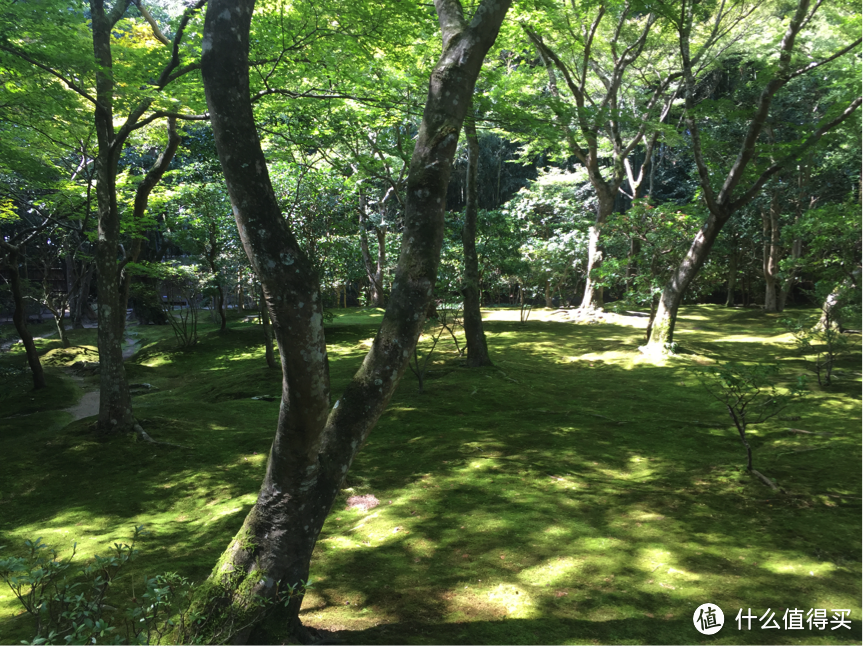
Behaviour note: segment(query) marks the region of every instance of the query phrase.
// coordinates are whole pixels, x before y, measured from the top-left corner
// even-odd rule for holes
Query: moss
[[[312,560],[313,586],[303,603],[302,621],[317,628],[339,630],[345,643],[573,643],[692,643],[692,611],[708,600],[727,611],[721,643],[743,643],[762,634],[737,632],[733,620],[739,607],[763,613],[769,607],[860,608],[860,349],[839,364],[837,382],[777,419],[753,428],[752,441],[762,469],[789,492],[781,497],[740,471],[740,445],[723,409],[706,397],[692,370],[717,361],[776,362],[789,382],[810,369],[776,318],[751,310],[702,306],[682,308],[675,336],[688,350],[657,365],[638,353],[647,317],[586,326],[552,320],[552,313],[536,312],[525,326],[518,323],[518,310],[487,309],[484,324],[496,368],[469,369],[444,340],[430,362],[426,393],[418,395],[415,378],[408,372],[348,476],[349,489],[338,499],[320,535]],[[233,323],[231,334],[219,335],[215,326],[202,325],[200,344],[188,352],[176,353],[170,328],[138,327],[143,350],[125,365],[131,380],[159,388],[134,399],[136,416],[155,439],[194,447],[193,452],[114,439],[103,443],[55,409],[0,421],[0,543],[13,555],[25,538],[42,537],[62,550],[77,541],[79,554],[103,553],[113,540],[126,540],[133,525],[144,524],[153,533],[139,544],[141,554],[118,583],[120,598],[139,592],[142,576],[171,570],[200,582],[199,608],[225,599],[223,582],[209,576],[223,564],[227,546],[254,547],[243,533],[244,521],[257,499],[280,404],[228,396],[233,390],[268,396],[280,393],[280,374],[265,367],[261,326]],[[382,312],[339,308],[327,335],[334,400],[362,361]],[[0,644],[33,639],[10,592],[0,589]],[[773,638],[785,643],[830,643],[840,631],[777,631]],[[282,643],[289,637],[281,608],[254,638],[263,643]],[[381,503],[367,512],[347,507],[350,496],[374,495]],[[237,625],[254,617],[255,610],[223,605],[220,610]],[[248,591],[260,573],[232,575],[228,589]],[[844,641],[860,641],[860,617],[856,609]],[[0,404],[26,407],[29,387]],[[13,365],[20,357],[0,354],[0,366]],[[73,344],[91,345],[84,336],[72,337]]]

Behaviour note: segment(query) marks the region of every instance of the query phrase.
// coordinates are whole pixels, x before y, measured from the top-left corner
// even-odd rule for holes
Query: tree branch
[[[0,51],[4,51],[24,60],[56,77],[65,84],[72,90],[95,105],[98,105],[97,100],[74,82],[66,78],[63,74],[47,65],[39,62],[28,55],[13,48],[7,45],[0,45]]]
[[[171,41],[164,34],[158,25],[158,24],[152,15],[143,4],[142,0],[133,0],[140,13],[149,24],[155,37],[166,46],[171,46]]]
[[[840,124],[858,108],[863,101],[863,97],[858,97],[836,118],[822,126],[811,135],[793,152],[774,164],[764,171],[742,197],[732,202],[730,208],[736,210],[742,207],[752,199],[767,181],[771,177],[797,159],[803,152],[816,144],[824,134]]]

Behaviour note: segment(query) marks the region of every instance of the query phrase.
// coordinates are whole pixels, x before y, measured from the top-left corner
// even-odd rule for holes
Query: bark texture
[[[161,113],[153,113],[144,117],[153,104],[154,95],[146,96],[129,108],[122,125],[115,127],[114,99],[115,82],[112,70],[112,42],[114,25],[124,16],[131,0],[119,0],[107,9],[104,0],[90,0],[91,29],[95,62],[95,97],[87,97],[94,104],[94,121],[98,150],[95,160],[98,223],[94,257],[97,275],[98,305],[97,309],[100,362],[100,402],[98,426],[101,433],[140,430],[132,417],[131,399],[123,365],[122,344],[126,313],[126,287],[121,271],[131,257],[120,260],[120,215],[117,202],[116,181],[119,159],[126,141],[133,131],[156,119]],[[197,67],[193,64],[180,67],[180,44],[188,21],[206,0],[196,0],[183,11],[173,39],[171,58],[152,85],[155,90],[162,90],[171,82]],[[168,148],[144,181],[134,207],[143,213],[150,192],[168,165],[178,142],[169,122],[169,137]],[[182,118],[199,118],[189,115]]]
[[[274,440],[258,500],[194,602],[205,616],[193,629],[205,640],[242,642],[262,613],[255,598],[273,599],[307,579],[314,544],[350,464],[389,401],[419,335],[435,281],[443,235],[445,196],[459,133],[486,52],[493,43],[510,2],[483,0],[470,24],[465,21],[459,1],[436,0],[443,37],[443,52],[431,75],[428,96],[410,167],[401,253],[385,318],[361,367],[335,405],[330,406],[329,379],[318,278],[281,213],[274,194],[256,130],[249,93],[248,61],[250,24],[255,0],[210,0],[204,27],[202,71],[216,144],[242,242],[261,283],[279,346],[283,370],[282,402]],[[301,601],[295,598],[288,606],[292,630],[299,639],[311,639],[297,618]]]
[[[488,352],[487,343],[483,328],[480,306],[479,274],[478,259],[476,249],[476,239],[478,208],[478,191],[477,187],[479,156],[479,146],[475,123],[469,118],[465,123],[464,130],[468,149],[467,188],[467,200],[464,225],[462,236],[465,268],[464,272],[463,297],[463,316],[467,350],[467,367],[478,367],[492,365]]]

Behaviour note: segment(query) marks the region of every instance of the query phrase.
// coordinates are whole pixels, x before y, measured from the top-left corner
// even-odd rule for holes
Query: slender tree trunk
[[[737,276],[737,272],[738,250],[735,245],[729,256],[729,268],[727,282],[727,294],[725,307],[734,307],[734,301]]]
[[[216,305],[220,320],[220,333],[224,333],[227,329],[227,319],[225,309],[225,304],[224,291],[221,284],[217,283],[216,288],[217,288]]]
[[[27,318],[19,271],[20,252],[16,249],[8,253],[8,262],[11,277],[10,286],[14,304],[13,323],[24,347],[28,363],[31,370],[35,390],[44,388],[46,384],[43,370],[33,338],[27,327]]]
[[[139,227],[147,208],[150,194],[167,170],[177,151],[181,138],[177,129],[176,118],[171,117],[167,119],[168,140],[166,146],[136,189],[136,193],[133,207],[132,220],[134,224]],[[121,295],[121,307],[125,308],[128,303],[132,277],[131,272],[124,268],[121,277],[122,282]],[[141,231],[137,231],[128,258],[132,262],[138,262],[143,245],[144,239]],[[125,327],[125,316],[122,323]]]
[[[779,267],[779,257],[781,253],[779,235],[779,198],[778,191],[774,191],[769,208],[766,212],[762,212],[763,232],[763,275],[765,282],[765,293],[764,312],[779,312],[777,287]]]
[[[96,265],[89,263],[84,263],[81,269],[83,273],[78,288],[74,290],[70,304],[70,316],[72,325],[72,329],[83,329],[83,318],[86,313],[90,313],[88,301],[93,273]]]
[[[113,15],[106,15],[103,0],[90,0],[92,32],[95,58],[100,67],[96,72],[96,97],[99,103],[95,110],[95,127],[98,144],[96,164],[98,219],[95,259],[97,277],[98,303],[97,307],[100,387],[98,426],[101,433],[132,431],[136,425],[132,414],[131,399],[123,363],[122,344],[126,313],[125,304],[121,302],[119,254],[120,220],[116,194],[116,172],[121,151],[117,145],[113,119],[113,87],[111,46]]]
[[[270,599],[307,579],[313,547],[347,470],[391,397],[423,327],[425,309],[432,295],[443,241],[445,197],[458,137],[486,51],[493,43],[510,1],[483,0],[470,26],[463,17],[461,6],[456,0],[440,0],[436,3],[443,35],[443,53],[431,76],[429,95],[410,164],[401,255],[384,320],[366,359],[342,396],[330,410],[329,379],[318,276],[280,212],[256,130],[250,98],[248,69],[249,33],[254,0],[210,0],[204,27],[202,71],[215,141],[243,245],[261,282],[279,344],[283,370],[283,392],[276,434],[258,500],[211,575],[196,595],[196,609],[203,613],[204,621],[195,627],[207,641],[242,643],[261,615],[254,601],[259,596]],[[289,628],[299,639],[312,639],[299,620],[300,598],[288,604]]]
[[[464,310],[463,316],[467,350],[467,367],[478,367],[492,365],[488,352],[487,343],[483,328],[480,305],[479,274],[478,259],[476,249],[476,235],[478,211],[478,181],[479,147],[475,124],[472,119],[466,119],[464,129],[468,150],[468,162],[466,188],[467,196],[464,228],[462,234],[465,267],[463,288]]]
[[[376,263],[372,261],[369,247],[367,229],[368,218],[366,209],[367,205],[364,192],[360,191],[359,198],[359,214],[361,251],[368,279],[370,284],[371,306],[378,308],[384,307],[383,274],[386,256],[386,231],[384,227],[373,226],[378,243],[378,250]]]
[[[773,175],[796,159],[796,155],[786,157],[779,163],[774,163],[746,188],[740,186],[750,163],[756,155],[757,143],[765,126],[774,95],[792,78],[792,58],[796,37],[811,17],[808,0],[799,0],[778,48],[778,62],[763,88],[737,155],[718,193],[714,189],[715,183],[703,155],[698,124],[695,119],[696,82],[690,48],[695,2],[685,2],[682,6],[681,21],[678,25],[680,50],[685,82],[686,125],[690,133],[694,161],[697,168],[705,202],[710,212],[709,217],[696,236],[687,255],[672,275],[661,297],[648,348],[653,351],[662,351],[671,343],[678,309],[685,291],[703,264],[721,228],[734,213],[750,201]],[[814,146],[824,134],[839,124],[856,111],[862,101],[858,98],[851,102],[839,116],[821,126],[803,141],[798,152]]]
[[[795,267],[783,282],[778,297],[778,311],[784,311],[786,306],[788,297],[797,279],[797,271]],[[792,243],[790,257],[791,261],[796,261],[802,256],[802,239],[796,238]]]
[[[594,223],[588,230],[588,252],[584,294],[580,309],[601,309],[603,305],[603,291],[597,284],[596,273],[601,265],[602,257],[599,245],[601,234],[601,230],[608,217],[612,213],[614,204],[614,194],[605,187],[594,184],[598,200],[597,215]]]

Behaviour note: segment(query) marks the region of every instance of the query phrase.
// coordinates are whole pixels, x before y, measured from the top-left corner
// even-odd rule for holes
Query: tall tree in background
[[[331,408],[329,376],[318,278],[278,208],[256,129],[249,93],[249,34],[255,0],[211,0],[207,13],[204,32],[202,72],[218,151],[243,245],[261,281],[277,339],[283,367],[283,392],[276,434],[257,502],[201,592],[204,631],[211,640],[243,641],[256,614],[255,595],[271,598],[307,579],[313,547],[347,470],[390,399],[420,333],[435,282],[444,227],[445,194],[460,131],[485,54],[493,44],[510,2],[483,0],[469,23],[458,0],[437,0],[436,7],[443,40],[442,54],[432,73],[423,118],[410,166],[402,248],[391,297],[380,329],[365,360],[340,399]],[[309,639],[298,618],[301,599],[294,599],[289,607],[293,631],[302,639]]]
[[[187,116],[160,110],[151,110],[157,95],[170,83],[196,68],[197,64],[180,65],[180,45],[188,21],[207,0],[199,0],[183,14],[172,42],[163,36],[158,40],[171,46],[171,57],[151,87],[153,94],[139,99],[131,105],[120,129],[115,128],[115,102],[118,87],[113,67],[112,43],[114,39],[113,31],[131,3],[127,0],[120,0],[109,11],[102,0],[90,0],[93,49],[96,62],[95,79],[95,96],[84,95],[93,104],[98,146],[96,161],[98,217],[98,235],[95,253],[97,275],[100,371],[100,388],[99,429],[103,432],[116,432],[140,429],[132,414],[131,398],[123,364],[122,342],[126,313],[126,303],[122,301],[121,270],[133,257],[127,254],[120,260],[120,233],[121,215],[118,205],[116,184],[119,160],[125,144],[132,132],[159,118],[174,118]],[[144,210],[149,193],[163,174],[177,147],[177,137],[169,135],[167,147],[145,179],[135,199],[136,212]],[[154,23],[150,25],[158,31]]]
[[[492,365],[482,324],[479,267],[476,246],[477,220],[478,216],[478,171],[480,151],[475,122],[471,117],[465,121],[464,130],[468,153],[466,192],[465,222],[462,234],[462,240],[464,255],[464,278],[462,290],[463,298],[463,317],[467,351],[467,366],[474,367]]]
[[[663,289],[647,349],[652,352],[664,352],[672,342],[677,313],[685,291],[703,265],[724,224],[759,193],[767,181],[783,169],[794,163],[819,141],[823,135],[844,121],[860,106],[861,98],[856,98],[834,110],[814,131],[786,148],[782,155],[758,168],[760,147],[759,141],[768,119],[772,102],[776,93],[794,79],[820,67],[859,47],[861,39],[857,38],[849,44],[802,65],[793,57],[798,37],[812,21],[822,2],[813,5],[807,0],[798,0],[776,51],[779,59],[765,71],[766,82],[751,114],[750,121],[733,163],[718,190],[713,184],[718,173],[708,165],[701,137],[696,103],[697,91],[692,50],[695,3],[690,0],[682,0],[677,23],[685,86],[686,126],[690,134],[692,151],[705,203],[709,211],[709,216],[691,244],[690,249]]]
[[[181,45],[188,22],[206,0],[198,0],[183,12],[172,40],[167,38],[146,10],[141,10],[149,24],[137,31],[135,21],[120,25],[131,5],[130,0],[120,0],[108,8],[103,0],[89,0],[89,17],[83,6],[74,6],[71,12],[65,3],[55,12],[29,2],[16,6],[19,19],[31,29],[4,35],[0,41],[0,52],[30,64],[54,83],[58,82],[77,97],[79,112],[91,109],[98,149],[94,156],[98,220],[95,259],[97,275],[100,369],[100,405],[98,425],[102,432],[141,430],[133,418],[130,394],[123,365],[122,342],[126,313],[125,292],[121,272],[134,254],[134,247],[127,253],[120,246],[121,210],[118,204],[117,177],[121,155],[132,133],[161,118],[204,118],[176,112],[177,100],[163,95],[165,88],[199,66],[195,63],[181,65]],[[145,211],[148,196],[173,156],[178,139],[170,121],[168,144],[159,160],[141,184],[135,199],[135,214]],[[114,47],[122,48],[123,67],[114,67]],[[45,15],[58,15],[58,24],[47,23]],[[85,39],[90,40],[91,54],[87,61]],[[155,38],[154,43],[148,42],[150,30]],[[162,71],[156,74],[151,71],[154,66]],[[117,128],[118,117],[124,121]]]
[[[555,14],[549,29],[556,28],[549,42],[536,30],[525,26],[525,32],[539,54],[546,69],[552,106],[568,150],[586,169],[597,198],[595,223],[590,227],[585,291],[581,305],[584,309],[602,307],[603,298],[594,273],[601,263],[600,241],[601,230],[614,208],[616,196],[627,179],[627,166],[630,155],[642,141],[652,120],[663,121],[670,106],[670,99],[658,115],[654,114],[663,97],[680,72],[669,68],[667,54],[655,38],[649,43],[651,31],[661,31],[662,26],[656,13],[640,14],[627,2],[621,5],[600,6],[593,19],[582,9],[565,5]],[[646,72],[657,79],[654,89],[634,94],[628,75]],[[657,138],[651,135],[637,183],[630,167],[629,178],[633,183],[631,190],[637,193],[645,177],[644,168],[648,165]],[[575,105],[573,110],[562,100],[556,77],[558,73],[563,77],[565,87]],[[605,169],[606,152],[603,137],[611,146],[612,168]],[[576,34],[573,29],[580,24],[582,33]]]

